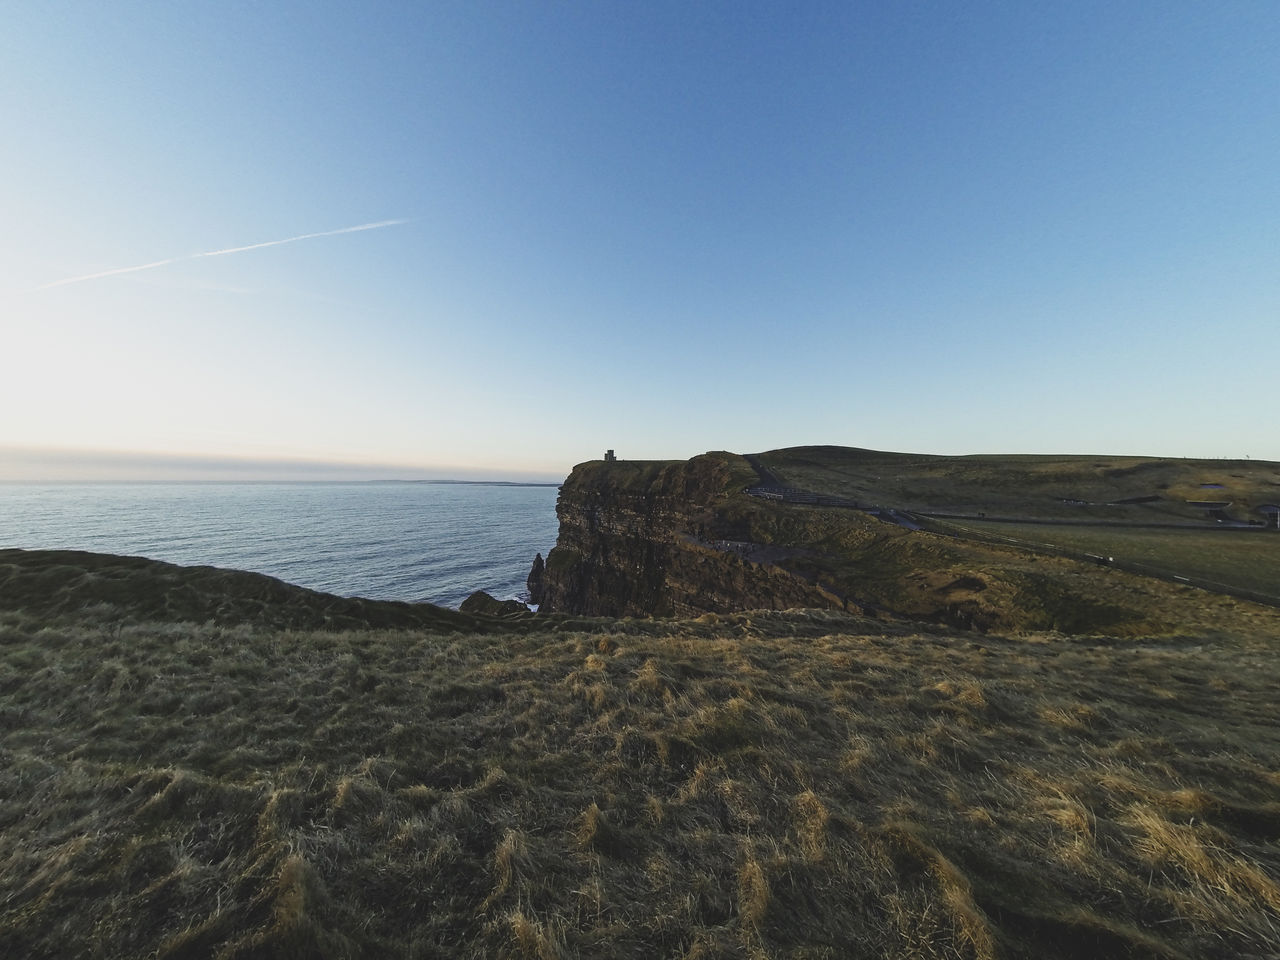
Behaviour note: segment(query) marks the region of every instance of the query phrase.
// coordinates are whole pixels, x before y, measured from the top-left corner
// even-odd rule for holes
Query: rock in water
[[[526,582],[529,595],[529,603],[534,604],[541,604],[545,585],[545,564],[542,556],[539,552],[536,556]]]

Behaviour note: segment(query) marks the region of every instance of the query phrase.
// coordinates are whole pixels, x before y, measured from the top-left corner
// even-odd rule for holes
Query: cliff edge
[[[745,458],[728,452],[712,452],[684,461],[592,461],[576,466],[562,488],[556,509],[560,524],[558,541],[543,563],[537,560],[529,580],[531,599],[543,611],[592,616],[683,616],[757,609],[814,608],[843,609],[846,605],[840,598],[795,573],[750,559],[756,546],[745,537],[735,509],[758,476]]]
[[[1183,632],[1194,626],[1209,629],[1272,614],[1228,596],[1190,589],[1186,578],[1152,577],[1117,568],[1097,557],[932,523],[918,515],[904,524],[897,510],[857,504],[910,502],[933,489],[932,498],[959,498],[978,510],[1002,510],[1014,490],[1034,521],[1061,508],[1060,491],[1037,488],[1022,458],[984,460],[978,481],[968,460],[942,462],[839,448],[797,448],[748,458],[716,451],[684,461],[592,461],[576,466],[563,486],[557,506],[560,528],[556,546],[529,574],[530,595],[543,611],[584,616],[687,616],[801,608],[845,610],[983,631],[1055,630],[1065,634],[1158,635]],[[1109,554],[1143,541],[1144,526],[1099,528]],[[762,481],[752,462],[761,462],[773,485],[820,491],[801,497],[751,496],[746,491]],[[1097,485],[1097,466],[1078,458],[1067,463],[1073,483]],[[1231,542],[1255,558],[1271,541],[1254,536]],[[1086,528],[1078,525],[1032,527],[1032,533],[1051,529],[1054,540]],[[1181,550],[1200,531],[1183,526],[1168,544]],[[1055,462],[1054,477],[1067,470]]]

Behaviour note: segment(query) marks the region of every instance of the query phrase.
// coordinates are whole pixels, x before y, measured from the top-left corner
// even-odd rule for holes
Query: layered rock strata
[[[529,579],[531,599],[542,611],[594,616],[677,616],[798,607],[842,608],[845,604],[834,595],[782,568],[748,559],[746,545],[734,541],[722,509],[756,479],[745,459],[729,453],[711,453],[679,462],[594,461],[578,465],[563,485],[557,505],[560,536],[543,564],[536,561]]]

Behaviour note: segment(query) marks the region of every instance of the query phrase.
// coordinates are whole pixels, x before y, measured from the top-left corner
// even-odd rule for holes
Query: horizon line
[[[509,465],[485,465],[450,463],[422,464],[368,460],[306,458],[91,449],[46,448],[0,444],[0,482],[21,483],[278,482],[465,482],[558,483],[568,475],[571,464],[559,469],[516,463]]]

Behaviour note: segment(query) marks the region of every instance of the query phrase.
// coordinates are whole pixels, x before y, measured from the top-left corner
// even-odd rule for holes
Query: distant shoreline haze
[[[558,537],[555,487],[505,483],[253,482],[171,482],[146,484],[0,484],[0,547],[41,550],[82,550],[117,556],[141,556],[176,564],[255,572],[315,590],[349,597],[431,603],[456,608],[475,590],[484,590],[500,600],[516,599],[524,590],[534,554],[548,553]]]
[[[450,465],[432,466],[380,463],[364,463],[278,458],[250,458],[101,451],[50,450],[0,447],[0,483],[38,484],[93,483],[250,482],[366,482],[503,484],[518,485],[558,485],[569,472],[517,467],[502,468]]]

